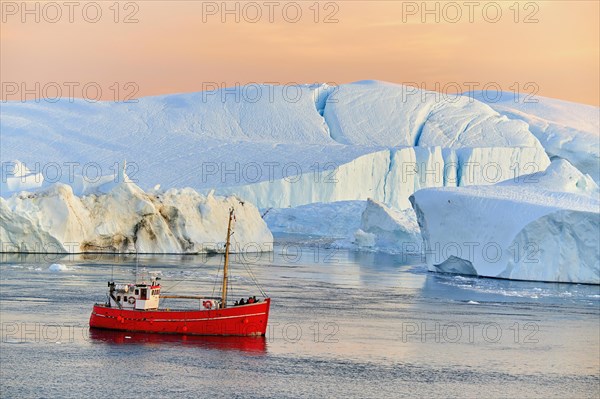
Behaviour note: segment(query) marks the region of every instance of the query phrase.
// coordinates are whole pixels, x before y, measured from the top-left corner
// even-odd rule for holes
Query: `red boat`
[[[262,336],[266,334],[271,299],[265,296],[263,300],[256,300],[254,296],[241,304],[236,303],[233,307],[227,304],[228,266],[232,219],[234,221],[234,208],[230,210],[225,251],[221,297],[213,297],[170,295],[161,295],[161,288],[158,277],[152,277],[151,283],[119,284],[108,282],[109,291],[107,303],[95,304],[90,319],[90,327],[110,330],[189,335],[250,336]],[[160,298],[188,299],[196,301],[201,305],[199,309],[179,309],[159,308]]]

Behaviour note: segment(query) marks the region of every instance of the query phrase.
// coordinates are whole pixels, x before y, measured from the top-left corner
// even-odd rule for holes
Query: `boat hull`
[[[270,299],[268,298],[258,303],[221,309],[201,310],[170,310],[166,309],[150,310],[144,310],[122,309],[95,304],[90,318],[90,327],[110,330],[187,335],[249,336],[262,336],[266,334],[270,305]]]

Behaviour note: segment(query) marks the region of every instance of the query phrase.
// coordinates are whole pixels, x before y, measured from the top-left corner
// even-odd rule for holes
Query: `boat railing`
[[[210,300],[219,300],[219,301],[223,298],[219,297],[202,296],[186,295],[176,295],[160,294],[160,298],[173,299],[186,299],[203,300],[201,299]]]

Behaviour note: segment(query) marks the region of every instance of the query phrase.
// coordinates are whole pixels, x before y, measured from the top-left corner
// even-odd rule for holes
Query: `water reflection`
[[[195,347],[212,350],[248,352],[258,354],[267,354],[267,343],[265,337],[209,336],[162,334],[116,331],[90,328],[89,335],[91,342],[115,345],[182,345]]]

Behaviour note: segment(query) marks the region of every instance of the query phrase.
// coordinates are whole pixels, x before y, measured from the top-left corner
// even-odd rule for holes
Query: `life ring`
[[[133,305],[133,303],[134,305],[136,301],[135,297],[131,296],[133,297],[129,297],[128,299],[128,303]]]
[[[213,306],[213,302],[210,300],[205,300],[207,301],[203,301],[203,304],[202,302],[204,308],[207,309],[211,309]]]

